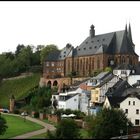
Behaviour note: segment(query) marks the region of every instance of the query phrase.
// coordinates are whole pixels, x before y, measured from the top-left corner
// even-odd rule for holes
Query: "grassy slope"
[[[39,84],[40,76],[40,74],[33,74],[33,75],[28,77],[14,80],[3,81],[0,85],[0,107],[8,107],[9,105],[9,97],[13,94],[17,100],[18,99],[19,99],[27,95],[25,93],[30,89]]]
[[[33,122],[26,120],[24,123],[24,119],[20,117],[7,115],[2,115],[6,120],[7,121],[8,129],[7,129],[5,134],[4,135],[0,135],[0,139],[5,139],[13,137],[19,135],[33,131],[38,130],[43,128],[44,127],[40,125]]]

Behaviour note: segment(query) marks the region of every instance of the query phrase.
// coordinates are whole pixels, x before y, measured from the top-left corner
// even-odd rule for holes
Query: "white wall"
[[[103,108],[111,108],[110,102],[109,101],[107,96],[105,99],[104,105],[103,103]]]
[[[87,98],[86,93],[82,93],[80,97],[80,108],[79,108],[81,112],[83,112],[87,114],[88,114],[88,96]]]
[[[135,126],[135,119],[138,119],[140,122],[140,100],[138,98],[134,97],[128,97],[128,98],[124,100],[124,101],[120,103],[120,109],[122,109],[125,113],[125,109],[129,109],[128,110],[127,118],[131,120],[131,121]],[[139,109],[139,114],[136,114],[136,109]],[[135,105],[133,105],[133,100],[135,103]],[[129,102],[130,100],[130,104],[129,106]]]
[[[125,77],[130,75],[131,70],[113,70],[113,74],[119,77],[120,78],[125,78]],[[123,73],[126,72],[126,74]]]
[[[131,85],[135,84],[137,81],[138,80],[140,80],[140,75],[130,75],[128,78],[128,83]]]
[[[102,97],[100,97],[99,102],[101,103],[105,101],[105,94],[108,90],[108,88],[113,87],[119,80],[120,79],[116,76],[114,77],[100,88],[100,96],[104,96]]]
[[[59,107],[57,108],[62,109],[62,108],[65,109],[78,110],[79,100],[79,94],[78,94],[73,97],[65,101],[58,101],[58,103]]]

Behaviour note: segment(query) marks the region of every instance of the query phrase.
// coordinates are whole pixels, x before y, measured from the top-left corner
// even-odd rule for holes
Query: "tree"
[[[106,67],[104,71],[107,72],[112,72],[112,68],[110,67]]]
[[[0,135],[2,135],[7,131],[5,130],[9,127],[6,125],[6,121],[1,115],[0,113]]]
[[[56,135],[58,139],[74,139],[79,138],[79,128],[76,123],[73,119],[62,119],[58,125],[56,131]]]
[[[132,125],[132,124],[127,118],[125,114],[122,110],[114,109],[104,108],[106,109],[104,109],[97,113],[97,116],[94,116],[92,120],[91,118],[89,122],[88,121],[89,127],[89,135],[93,138],[100,139],[104,138],[105,139],[110,139],[112,137],[119,136],[120,134],[120,130],[123,130],[123,134],[126,134],[127,132],[127,125],[128,123],[130,128]]]
[[[40,55],[41,59],[41,63],[42,65],[44,61],[47,56],[50,52],[58,50],[57,46],[52,44],[53,45],[48,45],[42,49]]]

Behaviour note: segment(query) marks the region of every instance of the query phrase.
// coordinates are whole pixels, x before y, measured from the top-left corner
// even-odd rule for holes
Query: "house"
[[[65,95],[67,94],[62,95],[64,94],[59,95],[58,108],[61,109],[65,109],[78,110],[79,108],[79,94],[78,93],[76,94],[71,94]]]
[[[128,119],[132,122],[134,126],[140,126],[140,93],[134,92],[136,93],[133,93],[128,96],[120,103],[120,109],[122,109],[125,113],[126,114]]]
[[[124,111],[127,116],[128,119],[132,122],[134,126],[140,126],[140,112],[139,114],[140,108],[140,89],[132,87],[128,87],[130,88],[121,91],[119,90],[116,92],[120,91],[122,93],[118,93],[107,95],[105,101],[103,105],[103,107],[110,108],[118,108]]]
[[[75,88],[77,89],[71,89],[68,91],[63,92],[59,93],[56,93],[52,94],[52,98],[51,99],[53,108],[55,106],[53,105],[55,100],[56,100],[58,104],[57,104],[56,108],[59,109],[64,109],[79,110],[82,112],[85,112],[83,113],[87,114],[89,113],[89,109],[88,111],[90,104],[89,106],[90,101],[89,103],[90,99],[90,92],[86,90],[79,88]]]
[[[112,73],[108,72],[103,72],[101,73],[97,76],[96,77],[91,79],[92,80],[93,80],[92,86],[93,86],[91,90],[91,100],[90,102],[94,104],[96,104],[100,103],[100,104],[104,102],[105,100],[105,94],[108,90],[108,89],[114,85],[115,84],[116,84],[119,79],[118,78],[118,77],[113,75]]]
[[[128,82],[131,86],[135,85],[134,86],[139,88],[140,84],[140,64],[138,64],[135,66],[134,66],[127,64],[122,64],[118,66],[119,67],[114,68],[113,73],[114,75],[118,76],[118,77],[128,81]]]

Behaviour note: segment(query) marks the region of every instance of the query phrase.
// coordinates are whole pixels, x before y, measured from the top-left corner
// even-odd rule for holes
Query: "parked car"
[[[9,110],[4,108],[1,108],[0,111],[1,112],[5,113],[9,113]]]

